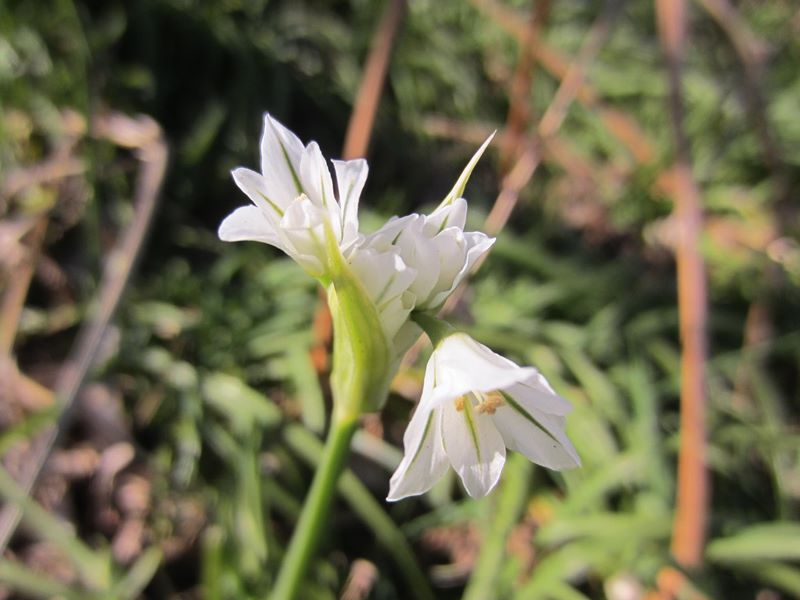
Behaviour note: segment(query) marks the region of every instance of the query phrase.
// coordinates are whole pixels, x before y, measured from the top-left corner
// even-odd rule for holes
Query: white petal
[[[424,219],[417,219],[408,223],[398,234],[394,243],[399,250],[404,262],[416,270],[416,277],[409,288],[416,296],[420,303],[430,295],[439,278],[440,256],[435,243],[423,234]]]
[[[362,282],[374,303],[379,306],[390,301],[406,290],[416,275],[416,271],[408,267],[395,248],[385,251],[379,251],[372,248],[356,248],[349,258],[352,269]]]
[[[463,410],[457,410],[454,401],[445,403],[442,407],[442,434],[445,451],[449,460],[461,479],[469,495],[473,497],[482,497],[489,493],[499,481],[506,455],[505,444],[490,416],[477,413],[469,400],[465,400]]]
[[[568,401],[556,394],[541,373],[536,374],[517,384],[511,386],[505,390],[526,407],[550,414],[561,416],[568,414],[573,408]]]
[[[230,242],[239,241],[257,241],[273,245],[283,249],[272,226],[263,213],[258,207],[250,205],[238,208],[224,219],[218,230],[218,235],[221,240]]]
[[[270,195],[277,204],[285,206],[304,191],[300,182],[299,175],[300,164],[304,151],[304,146],[296,135],[268,114],[264,114],[264,128],[261,140],[261,171],[266,180]]]
[[[467,232],[463,233],[466,246],[466,255],[462,263],[460,261],[460,268],[457,274],[449,281],[449,285],[445,286],[439,292],[439,288],[427,301],[425,306],[420,306],[429,310],[433,310],[441,306],[459,284],[470,272],[475,264],[491,247],[495,243],[495,238],[491,238],[480,232]]]
[[[270,196],[266,178],[260,174],[246,168],[236,168],[231,173],[234,180],[238,187],[249,197],[251,201],[263,211],[265,215],[272,223],[277,224],[282,217],[290,202],[279,202]]]
[[[421,216],[417,214],[412,214],[401,218],[396,216],[391,217],[380,229],[366,237],[363,243],[366,246],[384,251],[390,249],[392,245],[404,229],[412,226]]]
[[[355,275],[359,278],[379,312],[382,325],[388,339],[392,338],[414,308],[414,296],[407,293],[409,286],[415,277],[416,271],[405,264],[396,248],[385,251],[379,251],[372,248],[356,247],[348,259]]]
[[[420,304],[421,309],[433,308],[433,303],[445,294],[449,295],[454,287],[454,280],[463,268],[467,252],[466,241],[462,230],[455,228],[448,228],[436,235],[432,241],[436,248],[439,259],[438,279],[428,295]]]
[[[523,453],[529,460],[548,468],[558,470],[580,467],[580,458],[565,432],[565,417],[550,415],[523,405],[518,402],[514,405],[506,404],[497,408],[493,418],[508,448]]]
[[[452,203],[440,206],[430,215],[426,217],[426,223],[425,232],[431,237],[437,233],[449,227],[454,227],[463,230],[466,223],[467,203],[464,198],[457,198]]]
[[[423,388],[423,396],[427,391],[434,403],[438,404],[465,394],[471,391],[482,392],[489,392],[499,389],[504,389],[514,384],[526,380],[538,372],[532,367],[520,367],[511,361],[495,353],[466,334],[457,333],[449,336],[438,345],[431,357],[426,370],[433,370],[435,376],[431,378],[432,389]]]
[[[408,317],[414,307],[415,296],[410,292],[406,291],[394,297],[390,302],[386,303],[379,307],[381,323],[385,332],[387,339],[392,340],[403,325],[408,321]]]
[[[448,464],[441,441],[441,410],[430,410],[420,402],[404,434],[404,457],[390,480],[390,488],[387,500],[396,501],[409,496],[422,494],[430,489],[442,476],[448,468]]]
[[[368,175],[368,166],[365,159],[356,159],[347,161],[333,160],[337,183],[339,204],[342,216],[342,233],[341,237],[342,243],[346,245],[354,240],[358,232],[359,223],[357,214],[360,197]]]
[[[310,142],[306,148],[302,157],[300,165],[300,178],[306,194],[314,204],[325,208],[338,241],[340,240],[341,230],[341,215],[338,203],[335,198],[331,175],[327,163],[316,142]]]
[[[327,216],[324,209],[315,205],[309,198],[304,195],[290,205],[280,223],[280,233],[286,244],[287,252],[313,276],[320,276],[324,271],[324,266],[326,262],[326,254],[324,222]]]

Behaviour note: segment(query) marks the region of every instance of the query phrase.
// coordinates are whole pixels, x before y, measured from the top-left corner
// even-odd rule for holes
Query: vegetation
[[[800,12],[791,1],[703,0],[686,4],[686,40],[669,45],[682,3],[489,0],[445,2],[410,0],[400,21],[369,147],[370,176],[362,200],[363,221],[375,227],[389,215],[435,207],[486,134],[500,132],[466,190],[475,227],[498,234],[497,246],[450,313],[473,336],[521,363],[534,364],[575,407],[568,424],[584,466],[558,475],[513,457],[493,495],[473,501],[451,477],[420,498],[387,505],[388,477],[399,461],[403,431],[418,395],[428,349],[421,347],[403,364],[384,412],[364,418],[321,551],[301,597],[387,600],[422,597],[482,599],[773,598],[800,596],[800,407],[800,227],[795,200],[800,190]],[[290,260],[260,243],[222,244],[215,227],[243,198],[228,175],[233,166],[257,166],[261,114],[268,110],[329,156],[338,156],[387,1],[91,0],[5,1],[0,6],[0,538],[0,597],[69,598],[262,598],[268,596],[313,473],[330,410],[325,344],[329,342],[315,284]],[[702,258],[708,289],[677,277],[687,257],[679,249],[694,188],[705,219],[687,260]],[[686,311],[709,306],[699,324],[708,351],[680,364],[687,351]],[[702,401],[699,446],[680,435],[688,407]],[[18,482],[45,457],[45,468],[31,492]],[[678,458],[699,469],[700,478],[678,478]],[[686,396],[694,376],[685,366],[700,370],[701,397]],[[22,525],[8,520],[17,507]]]

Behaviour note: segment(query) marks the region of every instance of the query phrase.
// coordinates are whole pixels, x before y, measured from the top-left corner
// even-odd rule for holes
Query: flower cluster
[[[386,348],[392,366],[423,328],[436,346],[428,364],[421,399],[404,437],[405,456],[391,480],[389,501],[426,492],[451,464],[471,496],[484,496],[497,484],[507,448],[520,452],[535,462],[554,469],[573,468],[581,463],[564,430],[569,403],[556,395],[542,376],[532,367],[521,368],[461,333],[456,333],[432,316],[495,241],[484,233],[464,231],[468,206],[462,195],[472,170],[492,138],[479,148],[446,198],[432,213],[393,217],[377,231],[366,236],[359,231],[358,204],[369,171],[365,160],[332,161],[336,184],[316,142],[304,146],[299,138],[267,113],[261,143],[261,173],[240,167],[232,172],[235,182],[254,204],[238,208],[221,223],[218,236],[225,241],[257,240],[281,249],[330,290],[329,296],[349,298],[346,305],[337,303],[333,321],[360,337],[372,340],[371,348]],[[389,381],[390,367],[381,379]]]

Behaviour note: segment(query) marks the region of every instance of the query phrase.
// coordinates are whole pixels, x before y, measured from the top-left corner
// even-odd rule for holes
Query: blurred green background
[[[671,554],[679,441],[680,347],[674,244],[682,226],[674,214],[674,147],[667,101],[669,84],[652,1],[409,0],[399,26],[369,146],[370,177],[361,200],[363,225],[369,230],[391,215],[435,207],[486,133],[500,132],[467,188],[472,228],[481,228],[518,157],[534,147],[536,164],[494,249],[452,316],[459,326],[514,360],[535,365],[575,407],[568,424],[584,467],[558,475],[511,457],[498,490],[485,500],[468,499],[452,476],[423,497],[389,505],[383,501],[420,383],[427,350],[400,371],[384,413],[367,416],[331,519],[329,536],[309,575],[303,599],[416,599],[428,586],[439,599],[800,598],[800,404],[800,222],[800,8],[789,0],[699,0],[688,3],[682,97],[692,168],[705,216],[700,245],[708,279],[707,444],[711,497],[702,565],[684,570]],[[246,201],[228,174],[239,165],[257,168],[261,115],[267,110],[329,157],[339,157],[373,37],[388,3],[374,1],[162,0],[121,1],[5,0],[0,6],[0,305],[2,497],[21,499],[6,473],[19,474],[32,454],[31,441],[58,421],[63,431],[0,562],[0,598],[264,598],[269,591],[309,483],[330,401],[319,359],[316,285],[291,261],[265,245],[219,243],[215,228],[226,214]],[[50,395],[81,332],[97,322],[115,245],[141,219],[143,175],[157,169],[160,130],[170,152],[157,208],[135,273],[66,418]],[[540,120],[564,94],[563,123],[543,138]],[[571,94],[562,84],[566,73],[585,76]]]

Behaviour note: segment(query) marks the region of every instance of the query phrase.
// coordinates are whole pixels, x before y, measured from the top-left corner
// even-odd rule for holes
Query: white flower
[[[397,248],[404,263],[415,271],[416,277],[411,281],[408,289],[416,298],[415,309],[435,311],[441,305],[468,273],[477,260],[490,249],[495,240],[480,232],[463,232],[466,219],[467,204],[463,198],[457,198],[452,203],[439,207],[430,215],[413,214],[401,218],[393,217],[379,230],[365,239],[362,246],[385,251],[392,247]]]
[[[276,246],[288,254],[311,274],[317,277],[324,276],[328,268],[326,236],[331,234],[341,251],[345,252],[356,242],[358,235],[358,201],[368,173],[367,163],[363,159],[348,161],[333,161],[337,181],[338,199],[335,194],[331,174],[316,142],[304,146],[297,136],[268,114],[265,114],[261,146],[261,174],[246,168],[237,168],[232,173],[234,180],[254,204],[238,208],[223,221],[219,229],[219,237],[225,241],[255,240]]]
[[[366,237],[359,245],[382,253],[396,247],[403,262],[417,274],[407,289],[415,296],[415,311],[434,311],[439,308],[476,263],[490,248],[495,240],[480,232],[464,232],[467,209],[466,200],[460,196],[475,165],[492,139],[492,134],[474,155],[445,199],[431,215],[412,214],[401,218],[393,217],[376,232]]]
[[[533,462],[552,469],[560,470],[580,466],[580,458],[565,433],[565,416],[571,409],[570,404],[555,393],[541,374],[533,367],[520,367],[462,333],[452,333],[439,342],[427,364],[421,400],[404,435],[404,457],[391,479],[388,500],[393,501],[428,491],[451,465],[457,472],[470,496],[481,497],[491,491],[498,482],[505,460],[506,448],[520,452]]]

